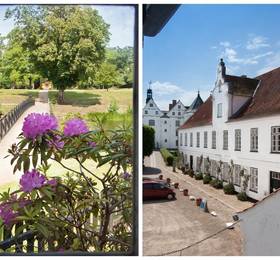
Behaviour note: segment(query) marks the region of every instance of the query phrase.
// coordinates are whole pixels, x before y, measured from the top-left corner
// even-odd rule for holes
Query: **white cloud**
[[[217,46],[212,46],[209,48],[213,49],[217,49]]]
[[[99,13],[103,18],[110,26],[109,30],[111,34],[110,38],[109,47],[118,47],[133,46],[134,38],[134,8],[129,6],[117,6],[111,5],[105,6],[99,5],[101,6],[93,6],[94,9],[98,10]]]
[[[163,82],[155,81],[157,82],[153,82],[151,85],[152,90],[160,96],[167,95],[171,95],[177,93],[182,93],[183,91],[183,89],[171,83],[167,82]]]
[[[257,74],[260,75],[265,73],[276,68],[280,67],[280,52],[276,53],[272,56],[268,58],[270,59],[266,59],[265,66],[259,70],[258,70]]]
[[[270,45],[271,44],[267,43],[267,38],[266,38],[262,36],[255,36],[251,35],[249,40],[247,42],[246,49],[250,50],[254,50],[265,47],[269,47]]]
[[[168,110],[168,106],[172,101],[173,99],[180,100],[185,106],[189,106],[194,100],[197,96],[197,90],[187,90],[172,83],[168,82],[161,82],[157,81],[153,83],[152,83],[151,87],[153,91],[153,96],[156,103],[159,107],[160,109],[164,110]],[[202,86],[201,88],[200,95],[204,101],[208,98],[210,94],[210,90],[211,90],[213,86],[212,85],[208,85],[206,86]],[[143,103],[144,101],[146,99],[143,99]]]
[[[260,62],[258,60],[267,56],[269,56],[273,54],[273,52],[271,51],[244,58],[239,58],[237,52],[237,51],[232,48],[225,48],[224,53],[223,51],[222,56],[230,63],[241,64],[245,65],[252,64],[250,65],[257,64]]]
[[[226,41],[222,41],[224,42],[220,42],[219,44],[224,47],[229,47],[231,45],[230,42]]]

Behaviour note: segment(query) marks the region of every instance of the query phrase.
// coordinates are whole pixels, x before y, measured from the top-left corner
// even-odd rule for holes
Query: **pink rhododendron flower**
[[[13,211],[13,210],[9,204],[7,203],[2,203],[0,206],[0,216],[3,222],[6,226],[12,223],[18,215],[18,213]]]
[[[33,189],[42,187],[45,183],[46,179],[44,175],[40,174],[39,172],[34,169],[31,171],[26,171],[22,176],[20,180],[21,189],[25,192],[31,192]]]
[[[92,141],[93,142],[90,142],[88,143],[91,148],[95,148],[96,147],[96,143]]]
[[[24,137],[31,139],[35,139],[35,138],[48,132],[51,130],[55,130],[58,128],[58,124],[56,118],[46,113],[41,113],[43,114],[37,113],[30,113],[24,120],[23,127],[22,129]]]
[[[50,179],[52,180],[48,180],[46,184],[47,184],[54,187],[57,186],[57,180],[55,179]]]
[[[53,147],[57,149],[58,150],[62,149],[63,148],[65,143],[62,141],[61,140],[62,138],[60,136],[56,135],[53,138],[53,140],[48,141],[48,145],[51,149]]]
[[[72,119],[66,122],[64,128],[64,135],[67,136],[76,136],[82,134],[87,133],[89,130],[87,126],[83,120],[76,118],[74,119]]]

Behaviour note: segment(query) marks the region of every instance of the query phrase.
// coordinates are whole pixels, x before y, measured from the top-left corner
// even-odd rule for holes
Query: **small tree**
[[[154,128],[150,127],[151,126],[144,125],[143,128],[143,159],[146,156],[150,156],[152,154],[155,144],[155,132]]]

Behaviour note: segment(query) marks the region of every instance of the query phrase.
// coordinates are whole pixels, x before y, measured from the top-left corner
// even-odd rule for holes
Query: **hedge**
[[[174,157],[166,148],[161,148],[160,151],[163,158],[165,162],[168,166],[172,166],[173,165]]]

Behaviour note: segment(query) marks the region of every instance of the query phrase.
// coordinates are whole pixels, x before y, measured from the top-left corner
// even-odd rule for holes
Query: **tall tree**
[[[77,6],[63,5],[55,6],[20,6],[6,12],[6,18],[14,18],[20,33],[19,41],[24,49],[28,51],[32,62],[43,77],[48,78],[59,91],[58,101],[63,103],[64,97],[64,90],[73,86],[78,83],[80,79],[94,75],[105,58],[105,47],[109,40],[109,25],[105,23],[102,17],[98,14],[97,10]]]
[[[146,156],[150,156],[152,154],[155,144],[155,132],[154,128],[147,125],[144,125],[143,128],[143,159]]]

